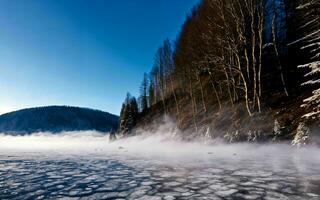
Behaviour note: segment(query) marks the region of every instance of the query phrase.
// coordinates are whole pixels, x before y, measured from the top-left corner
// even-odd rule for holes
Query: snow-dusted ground
[[[268,145],[260,146],[244,144],[230,145],[217,144],[213,146],[209,146],[198,143],[182,143],[168,140],[161,137],[139,138],[108,144],[104,136],[86,134],[75,138],[68,136],[63,137],[43,135],[19,138],[0,136],[0,199],[57,199],[61,198],[72,199],[229,199],[320,199],[320,167],[319,148],[297,149],[284,145]]]

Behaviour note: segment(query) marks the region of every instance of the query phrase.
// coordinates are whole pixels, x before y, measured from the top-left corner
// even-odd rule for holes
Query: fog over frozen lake
[[[88,131],[89,132],[67,133],[56,135],[48,133],[40,133],[29,136],[0,136],[0,199],[57,199],[61,198],[70,199],[291,199],[320,199],[320,152],[318,148],[312,147],[298,149],[282,144],[220,144],[208,145],[198,142],[181,142],[160,134],[151,136],[138,136],[108,144],[108,136]]]

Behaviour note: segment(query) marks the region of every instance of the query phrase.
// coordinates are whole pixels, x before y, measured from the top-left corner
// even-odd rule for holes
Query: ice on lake
[[[165,140],[161,137],[137,138],[109,144],[103,135],[88,135],[77,137],[65,135],[63,137],[42,135],[21,138],[0,136],[0,199],[159,199],[291,199],[320,199],[320,167],[319,149],[315,147],[300,149],[293,148],[287,145],[258,145],[240,144],[228,145],[218,144],[211,146],[198,143],[186,143]]]

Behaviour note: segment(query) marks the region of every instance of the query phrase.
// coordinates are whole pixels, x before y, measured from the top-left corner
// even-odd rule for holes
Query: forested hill
[[[118,125],[118,116],[113,115],[109,113],[91,109],[85,108],[74,107],[64,106],[51,106],[47,107],[42,107],[25,109],[1,115],[0,118],[0,133],[19,134],[26,134],[36,132],[40,132],[47,131],[52,132],[71,131],[90,130],[94,130],[103,132],[107,132],[112,130],[116,130]]]
[[[229,142],[246,141],[277,140],[281,139],[290,140],[295,144],[306,143],[310,140],[311,127],[315,124],[319,125],[320,119],[320,18],[320,0],[202,0],[188,15],[175,42],[166,39],[155,54],[154,64],[149,72],[143,76],[140,96],[137,100],[139,105],[139,109],[135,109],[135,98],[128,95],[124,103],[120,118],[120,131],[129,133],[135,127],[146,127],[153,121],[166,115],[171,117],[186,136],[211,138],[220,137]]]

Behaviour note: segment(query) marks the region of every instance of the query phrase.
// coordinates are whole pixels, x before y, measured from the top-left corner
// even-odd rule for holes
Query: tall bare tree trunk
[[[247,77],[250,83],[251,80],[250,75],[250,63],[248,54],[247,47],[245,47],[244,51],[245,55],[246,65],[247,75]]]
[[[236,89],[236,82],[234,76],[234,74],[232,69],[233,63],[234,65],[233,59],[233,55],[231,46],[229,44],[229,65],[230,77],[233,90],[233,99],[234,103],[236,100],[237,102],[238,96]]]
[[[221,53],[222,66],[223,68],[227,83],[227,87],[230,101],[233,107],[234,102],[233,101],[230,84],[230,78],[228,74],[227,65],[228,67],[228,62],[225,57],[225,53],[226,53],[224,50],[225,47],[222,41],[220,41]],[[223,28],[225,32],[225,34],[229,33],[228,30],[228,25],[225,18],[225,8],[224,1],[220,0],[219,3],[219,7],[221,19],[223,24]]]
[[[203,86],[202,81],[200,76],[198,74],[198,80],[200,84],[201,94],[202,102],[204,111],[207,112],[207,109],[204,96]]]
[[[275,13],[274,13],[272,21],[272,30],[273,44],[275,52],[277,58],[280,71],[280,75],[284,91],[287,97],[288,96],[289,96],[286,86],[286,84],[284,78],[282,66],[278,51],[277,45],[276,42],[276,32],[275,28],[276,30],[275,23]]]
[[[176,106],[176,110],[177,114],[178,122],[180,122],[180,116],[179,105],[177,99],[177,98],[173,84],[172,75],[169,75],[170,79],[170,82],[171,88],[174,98]]]
[[[255,56],[256,41],[255,24],[255,2],[253,2],[251,1],[250,9],[251,21],[251,44],[252,52],[251,50],[252,56],[252,60],[253,78],[253,88],[254,86],[253,93],[253,104],[254,108],[256,106],[256,102],[260,100],[257,99],[259,98],[257,92],[257,80],[256,63],[256,54]]]
[[[252,114],[250,110],[249,102],[248,93],[248,89],[247,84],[244,77],[242,73],[241,72],[241,76],[243,80],[244,87],[245,93],[246,105],[247,111],[250,117],[252,116]]]
[[[211,72],[209,72],[210,81],[212,85],[212,87],[216,96],[216,98],[218,102],[219,106],[219,110],[223,109],[222,108],[221,101],[220,103],[220,98],[217,91],[213,81],[213,78]]]
[[[237,59],[239,73],[241,78],[244,85],[245,99],[246,108],[249,115],[249,116],[253,116],[252,115],[250,108],[249,100],[248,91],[247,83],[245,78],[242,72],[241,67],[241,62],[238,54],[235,54],[235,55]]]
[[[248,53],[248,43],[245,32],[246,28],[245,22],[246,18],[243,9],[244,9],[241,4],[240,1],[244,1],[246,6],[248,10],[249,9],[247,0],[234,0],[237,4],[241,15],[241,19],[238,26],[239,26],[238,31],[240,39],[243,43],[244,52],[244,56],[246,61],[246,68],[247,78],[250,84],[251,80],[250,71],[250,63]],[[233,11],[236,12],[236,10]]]
[[[262,61],[263,39],[263,35],[264,17],[264,10],[263,1],[261,0],[260,6],[259,19],[259,54],[259,60],[258,77],[258,94],[259,98],[258,99],[258,103],[259,113],[261,113],[261,101],[260,103],[262,96],[262,90],[261,79]]]
[[[163,104],[164,114],[167,115],[167,112],[165,100],[163,88],[164,87],[160,85],[160,89],[159,87],[160,91],[160,93],[162,104]]]
[[[232,105],[232,107],[234,103],[233,100],[231,92],[230,82],[228,73],[226,69],[227,68],[224,68],[224,72],[226,77],[227,87],[229,98]]]
[[[196,116],[195,104],[193,94],[193,92],[191,78],[191,74],[189,74],[189,88],[190,98],[192,103],[192,107],[193,121],[195,127],[196,133],[198,133],[198,129],[197,125]]]

